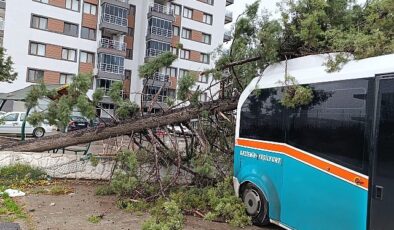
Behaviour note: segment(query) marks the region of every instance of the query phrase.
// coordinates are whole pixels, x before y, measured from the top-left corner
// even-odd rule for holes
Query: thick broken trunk
[[[140,132],[147,129],[185,122],[198,117],[203,111],[207,111],[211,114],[218,112],[222,112],[234,110],[237,108],[238,98],[234,98],[230,99],[220,100],[204,103],[199,106],[191,106],[170,111],[160,115],[157,115],[126,121],[116,125],[102,128],[94,128],[63,134],[59,134],[39,139],[30,140],[16,144],[2,146],[0,150],[34,152],[41,152],[81,144],[97,141],[119,136]]]

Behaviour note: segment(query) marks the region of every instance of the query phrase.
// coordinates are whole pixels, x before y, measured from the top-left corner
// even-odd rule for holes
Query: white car
[[[0,116],[2,121],[0,125],[0,134],[13,134],[20,135],[23,122],[25,118],[25,112],[10,112]],[[33,127],[32,125],[27,122],[26,121],[25,131],[26,135],[31,135],[35,137],[42,137],[47,133],[53,132],[52,131],[52,127],[48,124],[43,123],[38,125],[37,127]]]

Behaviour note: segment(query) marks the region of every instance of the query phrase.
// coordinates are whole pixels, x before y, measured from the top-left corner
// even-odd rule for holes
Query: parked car
[[[21,134],[22,125],[25,118],[26,114],[25,112],[10,112],[0,116],[1,117],[3,122],[0,126],[0,134],[12,134],[16,135]],[[31,123],[26,122],[25,130],[25,134],[27,135],[31,135],[38,138],[43,136],[47,133],[53,132],[52,131],[52,127],[46,122],[44,122],[35,127],[30,124]]]
[[[72,115],[71,117],[70,115],[70,121],[67,126],[66,128],[66,132],[78,130],[88,128],[89,126],[89,121],[85,118],[81,116],[76,116]]]
[[[0,117],[1,117],[6,114],[6,112],[0,111]]]
[[[169,132],[180,135],[182,134],[182,130],[180,126],[178,125],[173,126],[169,125],[167,127],[169,131]],[[183,132],[186,135],[192,135],[192,131],[188,129],[188,128],[183,125],[182,124]]]

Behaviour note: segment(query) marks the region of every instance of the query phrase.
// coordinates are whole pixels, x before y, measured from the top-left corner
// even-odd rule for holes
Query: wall
[[[19,163],[26,164],[36,167],[42,168],[48,175],[54,178],[81,179],[109,180],[114,163],[114,160],[101,158],[97,166],[93,166],[89,160],[81,160],[82,155],[53,153],[28,153],[6,152],[0,152],[0,167],[11,165]]]

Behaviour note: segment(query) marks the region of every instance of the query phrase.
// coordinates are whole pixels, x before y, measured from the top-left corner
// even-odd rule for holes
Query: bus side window
[[[360,172],[364,172],[368,169],[367,156],[367,142],[366,138],[367,126],[367,103],[368,79],[362,79],[360,80],[354,80],[315,84],[310,86],[314,89],[315,98],[310,106],[300,109],[296,109],[289,112],[287,143],[296,147],[353,169]]]
[[[280,103],[281,91],[279,88],[273,88],[269,89],[265,89],[255,90],[248,98],[242,106],[240,122],[240,138],[248,138],[258,140],[274,141],[279,142],[284,142],[284,124],[283,120],[284,108]]]

